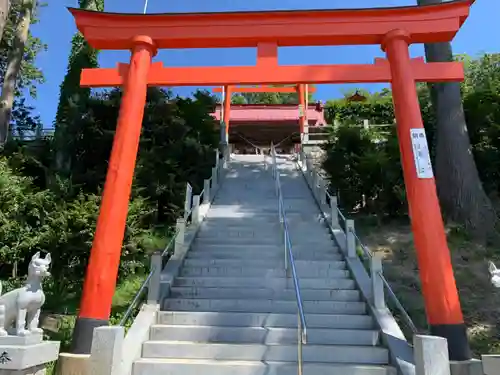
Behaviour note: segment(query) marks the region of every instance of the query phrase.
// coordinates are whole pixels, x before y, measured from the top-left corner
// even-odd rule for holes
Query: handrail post
[[[355,233],[354,220],[350,219],[346,219],[346,238],[347,256],[351,258],[356,256],[356,240],[354,234]]]
[[[200,223],[200,195],[195,195],[194,197],[193,195],[193,199],[192,218],[192,222],[196,225]]]
[[[331,219],[331,225],[334,229],[339,227],[338,207],[338,203],[337,196],[330,196]]]
[[[321,209],[326,205],[326,184],[325,180],[321,177],[319,177],[319,188],[318,186],[319,201]]]
[[[313,176],[312,163],[310,159],[306,157],[306,179],[310,187],[312,188],[312,182]]]
[[[211,199],[210,183],[210,179],[205,179],[204,182],[204,190],[203,199],[203,203],[209,203]]]
[[[218,181],[218,167],[216,166],[212,168],[212,188],[214,194],[217,189]]]
[[[373,306],[377,309],[382,309],[386,308],[384,293],[384,285],[380,275],[383,271],[382,259],[381,255],[377,253],[373,253],[370,261],[372,293],[373,302]]]
[[[162,252],[156,250],[151,257],[151,269],[153,274],[149,281],[148,289],[147,304],[156,304],[159,302],[160,294],[160,287],[162,267]]]
[[[177,236],[176,234],[174,249],[174,253],[178,253],[182,251],[184,246],[185,236],[185,232],[186,222],[184,218],[178,218],[176,224],[176,230]]]
[[[315,170],[313,172],[313,192],[316,199],[319,203],[320,198],[319,195],[319,186],[318,188],[320,177],[319,173]]]

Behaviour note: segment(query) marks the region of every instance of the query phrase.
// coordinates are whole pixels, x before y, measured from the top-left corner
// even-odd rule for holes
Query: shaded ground
[[[470,339],[471,347],[475,355],[490,353],[500,353],[500,289],[495,289],[490,283],[487,260],[493,260],[496,264],[500,264],[500,252],[477,244],[471,241],[457,229],[448,228],[448,241],[452,257],[455,275]],[[396,223],[377,225],[371,220],[364,218],[357,218],[357,231],[364,243],[373,251],[381,252],[384,256],[384,274],[419,329],[427,330],[423,300],[421,296],[417,264],[412,239],[411,229],[407,223]]]

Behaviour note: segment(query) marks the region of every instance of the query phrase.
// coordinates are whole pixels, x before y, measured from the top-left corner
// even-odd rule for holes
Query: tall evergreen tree
[[[91,89],[80,87],[80,79],[81,71],[85,68],[94,68],[98,67],[98,51],[89,46],[80,32],[77,32],[73,38],[69,60],[67,73],[60,87],[60,96],[58,108],[55,121],[55,129],[56,169],[60,172],[65,173],[69,173],[71,166],[71,155],[70,151],[74,142],[72,135],[71,126],[81,117],[83,112],[90,97]],[[97,11],[104,11],[104,0],[79,0],[79,5],[81,9]]]

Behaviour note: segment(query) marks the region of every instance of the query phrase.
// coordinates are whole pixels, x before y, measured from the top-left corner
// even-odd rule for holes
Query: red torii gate
[[[89,87],[124,86],[124,91],[96,231],[85,280],[82,299],[73,339],[73,353],[89,353],[93,327],[107,324],[114,292],[145,103],[147,86],[212,86],[272,84],[391,82],[404,177],[426,311],[432,334],[447,338],[451,360],[466,360],[471,357],[433,176],[430,165],[421,166],[417,163],[418,149],[413,150],[412,137],[423,138],[426,147],[425,135],[415,85],[416,81],[440,82],[463,80],[463,67],[459,62],[426,63],[421,59],[410,59],[408,49],[411,43],[450,42],[467,18],[473,0],[458,0],[437,5],[371,9],[165,14],[114,14],[70,9],[80,30],[90,45],[97,49],[131,50],[130,64],[119,64],[118,69],[86,69],[82,72],[81,85]],[[378,43],[386,53],[388,60],[377,59],[374,64],[346,65],[279,66],[277,62],[277,46],[365,45]],[[235,67],[196,67],[164,68],[161,63],[150,63],[159,48],[205,48],[257,47],[257,66]]]
[[[221,118],[223,121],[225,128],[225,141],[228,142],[229,127],[230,111],[231,99],[232,93],[241,92],[246,92],[261,93],[265,92],[280,93],[297,93],[299,101],[299,116],[300,134],[303,135],[307,109],[306,107],[305,84],[298,84],[294,87],[286,86],[279,87],[267,85],[268,86],[263,85],[255,87],[235,87],[231,86],[217,87],[212,90],[213,92],[222,93],[224,94],[224,99]],[[316,91],[316,87],[308,87],[307,89],[308,93],[312,93]]]

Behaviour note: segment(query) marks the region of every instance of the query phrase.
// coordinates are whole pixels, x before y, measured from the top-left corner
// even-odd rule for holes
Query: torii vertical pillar
[[[157,53],[153,40],[146,36],[138,36],[133,39],[132,53],[124,90],[103,193],[100,211],[92,248],[86,273],[79,313],[74,330],[71,352],[78,354],[90,354],[93,332],[94,328],[108,324],[116,284],[133,177],[137,155],[146,99],[148,75],[152,58]]]
[[[298,84],[297,89],[299,108],[299,132],[302,145],[307,142],[308,138],[309,126],[307,116],[308,111],[306,97],[309,93],[309,91],[305,89],[305,84]]]
[[[385,36],[382,47],[386,52],[391,67],[393,97],[404,178],[408,199],[409,211],[414,238],[425,306],[431,334],[448,339],[448,343],[450,359],[457,361],[469,360],[471,356],[462,312],[453,272],[451,260],[431,166],[426,175],[418,174],[416,163],[419,155],[414,155],[414,143],[411,138],[416,135],[426,143],[424,129],[408,50],[410,35],[402,30],[392,30]]]
[[[225,97],[224,95],[223,110],[223,119],[225,129],[223,133],[221,130],[221,138],[224,137],[224,139],[221,139],[221,143],[222,147],[221,151],[226,161],[229,160],[229,135],[230,113],[230,109],[232,93],[232,86],[225,86],[224,89]]]

